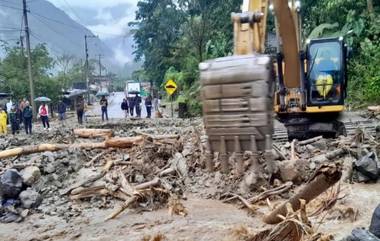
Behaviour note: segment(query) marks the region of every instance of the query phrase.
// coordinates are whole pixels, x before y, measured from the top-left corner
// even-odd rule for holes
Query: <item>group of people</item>
[[[142,98],[137,94],[133,97],[124,98],[122,103],[121,104],[121,108],[124,112],[126,117],[130,116],[133,117],[135,112],[137,117],[141,118],[141,112]],[[151,116],[153,105],[158,106],[158,102],[156,103],[152,103],[154,102],[151,95],[147,95],[149,96],[145,99],[145,106],[147,114],[146,118],[151,118]]]
[[[12,133],[14,135],[19,132],[23,124],[27,135],[28,134],[32,134],[32,127],[33,111],[28,100],[24,99],[20,101],[15,103],[10,100],[6,103],[4,107],[0,107],[0,134],[7,134],[7,127],[8,123],[10,124]]]

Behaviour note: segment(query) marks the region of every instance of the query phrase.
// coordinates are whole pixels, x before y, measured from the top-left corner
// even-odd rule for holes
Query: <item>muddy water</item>
[[[7,241],[68,240],[91,241],[104,241],[108,240],[117,241],[140,241],[144,236],[162,234],[166,236],[167,240],[184,241],[232,241],[237,239],[232,236],[233,231],[242,226],[249,227],[250,230],[260,230],[265,226],[260,220],[261,215],[251,216],[244,210],[238,209],[236,205],[225,204],[219,201],[195,198],[189,198],[184,204],[190,214],[186,217],[176,216],[169,216],[167,208],[149,212],[137,213],[131,209],[116,219],[104,223],[103,219],[113,210],[85,209],[80,216],[67,223],[62,218],[35,214],[29,217],[21,224],[0,224],[0,241]],[[354,184],[352,185],[343,185],[342,195],[349,194],[344,200],[339,202],[338,206],[358,208],[359,212],[357,221],[352,222],[348,219],[342,220],[334,219],[334,216],[327,216],[321,224],[318,230],[324,233],[333,234],[337,240],[349,233],[356,227],[368,227],[373,210],[380,201],[380,184]],[[312,220],[314,227],[318,227],[317,220]],[[264,206],[261,211],[267,211]]]

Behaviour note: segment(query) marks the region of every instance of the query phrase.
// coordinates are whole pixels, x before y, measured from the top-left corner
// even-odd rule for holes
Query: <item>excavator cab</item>
[[[307,69],[306,85],[307,93],[307,106],[329,106],[344,105],[344,100],[346,96],[346,86],[347,82],[346,77],[346,56],[347,48],[344,43],[342,38],[329,38],[327,39],[318,39],[309,41],[306,47]]]

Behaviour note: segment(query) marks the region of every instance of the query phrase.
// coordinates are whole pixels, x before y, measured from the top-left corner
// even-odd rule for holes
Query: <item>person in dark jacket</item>
[[[14,105],[11,109],[11,110],[9,114],[9,122],[11,126],[12,134],[15,135],[18,130],[18,122],[17,117],[16,108]]]
[[[23,117],[24,125],[26,133],[31,135],[32,133],[32,124],[33,112],[28,101],[26,101],[25,106],[23,113]]]
[[[65,123],[66,115],[66,111],[67,107],[65,103],[61,100],[60,100],[58,104],[58,111],[59,119],[63,126]]]
[[[100,101],[101,110],[102,114],[102,121],[104,121],[106,119],[108,122],[108,102],[105,96],[103,96]]]
[[[128,102],[126,98],[124,98],[122,103],[121,104],[121,108],[124,112],[125,114],[125,118],[129,117],[128,116],[129,109]]]
[[[141,98],[137,93],[136,96],[134,98],[134,102],[136,111],[136,115],[137,117],[141,117],[141,102],[142,102]]]
[[[151,95],[147,95],[149,96],[145,99],[145,105],[147,113],[147,118],[151,118],[152,103],[152,99]]]
[[[134,98],[132,97],[128,97],[128,101],[129,111],[130,114],[133,118],[134,112],[134,105],[135,107]]]
[[[79,97],[77,100],[76,105],[76,109],[78,122],[79,124],[83,124],[83,117],[84,113],[85,105],[83,97]]]

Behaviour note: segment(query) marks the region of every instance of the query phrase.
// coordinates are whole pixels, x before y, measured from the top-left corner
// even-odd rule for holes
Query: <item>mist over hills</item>
[[[48,1],[44,0],[28,0],[28,6],[29,12],[28,17],[31,35],[31,43],[34,47],[37,43],[45,42],[52,56],[60,56],[64,54],[72,55],[78,58],[84,59],[85,55],[84,46],[84,35],[98,35],[98,38],[88,38],[89,57],[95,59],[101,53],[103,62],[107,69],[118,74],[127,75],[140,66],[133,62],[132,50],[133,40],[132,36],[127,36],[122,32],[112,34],[112,28],[109,32],[107,27],[100,28],[107,20],[107,16],[103,19],[99,18],[99,13],[92,12],[87,9],[76,9],[77,15],[73,16],[69,11],[64,11],[54,5]],[[11,46],[17,46],[20,42],[20,34],[24,35],[23,31],[19,31],[23,28],[22,19],[22,1],[0,0],[0,40],[5,41]],[[105,10],[122,18],[126,11],[121,11],[120,7]],[[127,28],[127,19],[118,23]],[[86,27],[78,22],[84,22],[88,26],[93,26],[92,28]],[[125,9],[129,9],[130,5],[124,5]],[[100,30],[105,32],[110,35],[106,36]],[[93,29],[100,31],[91,31],[90,28]],[[0,57],[5,54],[0,52]],[[81,17],[80,21],[78,21],[77,17]]]

